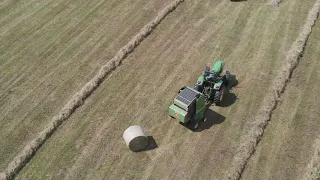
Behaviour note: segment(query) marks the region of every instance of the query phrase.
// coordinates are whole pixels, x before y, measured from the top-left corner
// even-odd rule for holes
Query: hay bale
[[[139,126],[135,125],[136,126],[131,126],[124,131],[123,136],[124,139],[126,143],[130,150],[135,151],[133,152],[138,152],[143,150],[147,147],[148,143],[148,139],[146,134],[143,129]]]

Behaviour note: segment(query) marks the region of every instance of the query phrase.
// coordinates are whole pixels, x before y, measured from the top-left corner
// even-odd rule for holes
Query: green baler
[[[185,124],[190,125],[192,129],[197,129],[198,125],[201,120],[205,120],[204,113],[206,104],[204,95],[200,92],[192,88],[185,86],[185,87],[181,88],[178,95],[177,96],[169,107],[169,115],[174,118]]]

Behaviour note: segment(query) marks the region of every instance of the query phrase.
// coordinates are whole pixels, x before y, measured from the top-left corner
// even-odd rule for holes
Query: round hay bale
[[[129,149],[135,152],[141,151],[145,149],[147,147],[148,143],[148,138],[144,131],[140,126],[134,125],[135,126],[131,126],[124,131],[123,136],[124,139]]]

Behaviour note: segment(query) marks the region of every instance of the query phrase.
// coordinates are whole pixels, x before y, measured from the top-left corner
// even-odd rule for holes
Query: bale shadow
[[[148,144],[147,147],[142,151],[147,151],[152,150],[158,148],[158,146],[154,138],[152,137],[154,136],[147,136],[148,140]]]

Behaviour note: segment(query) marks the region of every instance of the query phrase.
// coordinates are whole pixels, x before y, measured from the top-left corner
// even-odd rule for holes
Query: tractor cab
[[[199,76],[195,84],[194,89],[195,89],[201,92],[205,95],[207,101],[208,103],[211,99],[212,100],[216,103],[214,104],[219,104],[222,99],[224,88],[224,87],[228,85],[228,82],[230,77],[230,73],[227,71],[225,75],[221,76],[221,74],[223,70],[224,63],[222,61],[218,60],[217,60],[211,70],[209,66],[206,66],[203,75]]]

